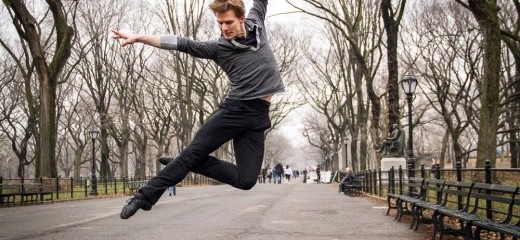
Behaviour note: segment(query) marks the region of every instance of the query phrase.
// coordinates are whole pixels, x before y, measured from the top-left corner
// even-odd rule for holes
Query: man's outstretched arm
[[[261,22],[263,26],[263,22],[264,22],[266,16],[268,0],[255,0],[253,4],[253,7],[251,8],[247,17],[248,18],[256,19],[256,20]]]
[[[122,43],[121,43],[123,47],[129,45],[131,45],[138,42],[159,48],[160,46],[160,36],[158,35],[133,34],[129,34],[121,32],[117,30],[112,30],[113,35],[112,38],[115,39],[123,39]]]
[[[190,39],[184,37],[180,37],[175,35],[156,35],[134,34],[128,34],[121,32],[117,30],[112,30],[113,34],[112,38],[117,39],[122,39],[122,47],[130,45],[138,42],[159,48],[164,49],[171,50],[175,50],[186,53],[198,58],[215,59],[218,52],[218,41],[208,41],[204,42],[194,41]]]

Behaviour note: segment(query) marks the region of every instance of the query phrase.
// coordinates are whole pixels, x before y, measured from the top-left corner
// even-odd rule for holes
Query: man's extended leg
[[[131,217],[139,209],[149,210],[152,204],[156,203],[162,195],[168,186],[174,185],[183,180],[189,171],[198,172],[234,186],[244,189],[251,187],[248,179],[241,176],[245,173],[231,163],[222,161],[208,155],[229,140],[235,138],[239,139],[243,136],[250,136],[246,132],[255,132],[262,128],[262,139],[261,154],[263,157],[263,131],[270,127],[270,123],[268,114],[269,104],[252,101],[248,102],[240,101],[232,101],[228,102],[224,102],[221,107],[208,122],[201,127],[191,144],[186,148],[176,160],[170,163],[143,187],[139,191],[139,195],[133,198],[123,210],[120,217],[124,219]],[[237,156],[237,163],[245,157],[238,157],[241,155],[240,150],[235,149]],[[254,164],[253,167],[244,166],[243,169],[255,169]],[[259,172],[259,168],[255,175],[255,182]],[[244,140],[244,144],[250,144],[252,143]],[[247,170],[245,176],[250,175]],[[258,165],[261,166],[261,158]]]
[[[127,202],[119,216],[123,219],[127,219],[133,215],[140,209],[146,210],[150,210],[152,206],[157,202],[167,188],[172,185],[175,185],[184,179],[193,166],[207,160],[210,153],[227,141],[231,139],[240,132],[221,129],[221,116],[226,114],[224,110],[219,109],[211,119],[205,124],[201,128],[197,133],[193,141],[180,155],[176,160],[169,164],[157,174],[154,178],[150,179],[146,186],[142,187],[134,197]]]

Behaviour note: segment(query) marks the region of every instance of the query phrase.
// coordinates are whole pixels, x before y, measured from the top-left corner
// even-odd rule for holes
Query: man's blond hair
[[[243,1],[241,0],[214,0],[209,6],[209,7],[215,14],[218,13],[223,13],[229,10],[231,10],[235,13],[236,17],[241,17],[245,16],[245,6]]]

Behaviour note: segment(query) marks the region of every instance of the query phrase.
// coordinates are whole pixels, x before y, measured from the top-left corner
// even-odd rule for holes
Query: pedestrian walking
[[[280,163],[279,163],[275,165],[273,172],[275,181],[274,182],[274,183],[281,184],[282,176],[284,172],[283,165]]]
[[[290,181],[290,179],[292,175],[292,169],[288,166],[290,165],[286,165],[286,168],[284,170],[285,179],[285,183],[289,183]]]
[[[169,196],[175,196],[176,194],[176,186],[174,185],[169,187],[168,188]]]
[[[272,174],[272,168],[268,168],[268,174],[267,175],[269,183],[271,183],[273,175],[272,176],[273,172]]]
[[[321,170],[319,166],[317,166],[316,170],[317,180],[317,184],[320,184],[321,182]]]

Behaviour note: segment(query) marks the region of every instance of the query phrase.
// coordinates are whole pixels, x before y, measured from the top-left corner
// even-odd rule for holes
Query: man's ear
[[[245,20],[245,16],[243,16],[238,19],[240,19],[240,23],[243,24],[244,24]]]

